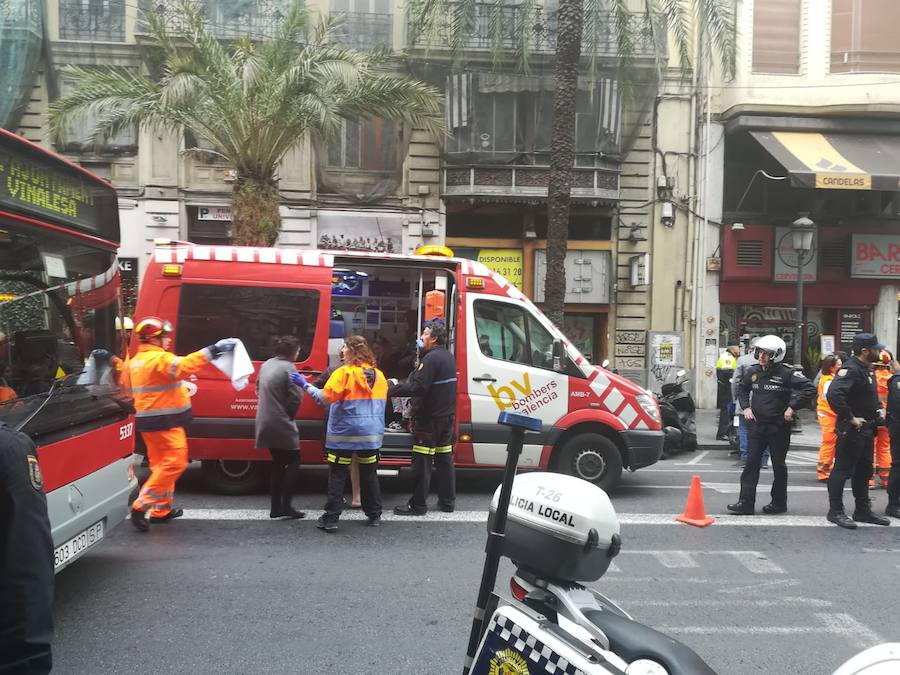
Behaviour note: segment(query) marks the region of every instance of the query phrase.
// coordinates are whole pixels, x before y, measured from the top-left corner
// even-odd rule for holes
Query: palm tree
[[[624,93],[624,107],[638,99],[639,79],[647,77],[646,70],[634,65],[641,42],[634,30],[639,23],[649,28],[652,45],[665,45],[668,33],[674,41],[682,74],[691,73],[698,48],[719,57],[726,77],[733,75],[735,58],[734,13],[735,0],[573,0],[558,0],[556,39],[554,114],[551,141],[548,195],[548,221],[544,312],[557,325],[562,327],[566,285],[564,263],[566,255],[573,169],[575,158],[575,120],[579,70],[588,65],[582,55],[582,42],[586,43],[591,68],[598,66],[593,46],[601,42],[606,31],[612,35],[616,47],[615,64]],[[503,23],[500,8],[511,5],[510,0],[409,0],[413,28],[423,35],[443,33],[448,45],[456,52],[463,48],[467,31],[473,28],[479,5],[487,3],[495,66],[507,61],[515,63],[523,72],[529,70],[529,49],[536,36],[536,25],[530,20],[536,0],[517,1],[519,19],[512,27]],[[657,77],[668,67],[668,56],[664,48],[654,54]],[[513,49],[505,39],[511,29],[516,32]],[[635,3],[642,8],[633,12]]]
[[[71,67],[65,72],[78,78],[79,86],[50,105],[50,129],[55,140],[62,138],[73,121],[97,117],[94,142],[138,125],[180,133],[186,130],[209,141],[216,152],[236,169],[237,177],[233,190],[233,220],[235,244],[271,246],[279,236],[280,224],[277,168],[287,152],[306,138],[328,139],[337,133],[343,120],[381,117],[439,133],[441,100],[436,89],[414,79],[396,74],[389,52],[360,53],[334,44],[333,35],[337,23],[327,21],[310,32],[308,14],[296,0],[274,29],[272,37],[256,41],[249,36],[224,43],[207,28],[204,13],[191,0],[178,0],[179,23],[172,28],[163,16],[149,11],[145,16],[156,78],[118,67],[96,68]]]

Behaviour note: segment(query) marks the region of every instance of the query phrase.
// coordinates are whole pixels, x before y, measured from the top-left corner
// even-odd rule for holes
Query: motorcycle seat
[[[602,630],[609,639],[611,650],[628,662],[643,658],[655,660],[666,668],[671,675],[716,675],[715,671],[695,652],[688,646],[647,626],[609,611],[597,610],[588,610],[583,613],[588,619]]]

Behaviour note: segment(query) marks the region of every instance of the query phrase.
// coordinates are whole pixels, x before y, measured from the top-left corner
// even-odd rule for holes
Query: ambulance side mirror
[[[552,345],[552,369],[556,372],[562,372],[565,354],[564,345],[562,341],[563,340],[555,339]]]

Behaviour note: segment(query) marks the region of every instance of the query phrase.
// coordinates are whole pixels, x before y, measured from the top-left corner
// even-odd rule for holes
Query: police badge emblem
[[[753,375],[752,373],[751,380],[752,382],[756,382],[758,378],[758,375],[754,373]]]
[[[846,375],[848,371],[846,368],[842,368],[837,372],[837,376],[842,377]]]
[[[528,675],[529,671],[527,661],[522,655],[511,649],[505,649],[498,652],[491,660],[489,666],[489,675]]]
[[[42,474],[38,460],[34,455],[27,455],[29,478],[33,488],[37,491],[43,491],[43,479]]]

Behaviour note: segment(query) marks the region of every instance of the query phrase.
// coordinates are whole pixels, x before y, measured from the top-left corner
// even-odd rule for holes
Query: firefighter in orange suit
[[[237,341],[233,338],[221,339],[215,344],[181,358],[170,352],[172,325],[156,317],[146,317],[138,323],[134,330],[140,344],[137,352],[129,363],[136,413],[136,426],[146,445],[152,473],[131,506],[131,522],[140,532],[149,530],[147,515],[150,511],[149,523],[163,523],[183,515],[183,510],[172,508],[175,483],[188,464],[188,449],[184,425],[191,420],[191,405],[189,395],[181,380],[190,375],[198,372],[208,363],[223,353],[233,351]]]
[[[841,368],[841,360],[837,356],[829,355],[823,359],[821,367],[821,375],[819,379],[817,403],[817,417],[821,427],[822,433],[817,469],[818,481],[823,482],[828,480],[834,463],[835,447],[837,438],[835,429],[836,417],[826,398],[827,392],[836,371]]]
[[[891,455],[890,436],[887,426],[878,426],[875,440],[874,457],[874,467],[873,478],[870,482],[870,487],[887,488],[892,460]],[[873,365],[877,384],[879,402],[886,411],[888,394],[888,382],[893,374],[891,367],[893,356],[886,350],[881,353],[881,359]]]

